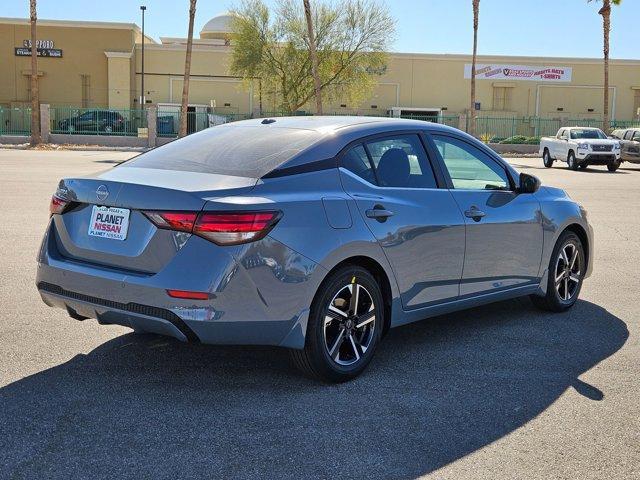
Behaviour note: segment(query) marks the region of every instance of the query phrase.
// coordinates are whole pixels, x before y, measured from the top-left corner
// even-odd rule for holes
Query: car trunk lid
[[[64,214],[54,216],[55,240],[60,254],[69,259],[147,274],[157,273],[173,258],[186,242],[190,234],[157,228],[142,212],[148,210],[200,212],[208,199],[246,193],[254,187],[257,179],[213,174],[129,167],[116,168],[90,177],[63,179],[55,195],[73,203]]]

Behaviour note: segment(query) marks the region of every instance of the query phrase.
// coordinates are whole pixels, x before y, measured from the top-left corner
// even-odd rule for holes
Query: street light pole
[[[146,99],[144,83],[145,75],[145,64],[144,60],[145,48],[145,14],[146,6],[142,5],[140,9],[142,13],[142,59],[141,57],[142,65],[141,87],[140,104],[143,109],[146,105]]]

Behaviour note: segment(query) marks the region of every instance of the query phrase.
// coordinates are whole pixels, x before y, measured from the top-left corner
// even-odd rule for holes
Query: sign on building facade
[[[548,67],[498,64],[476,64],[476,79],[505,80],[520,80],[546,82],[570,82],[572,78],[572,67]],[[464,78],[468,79],[471,78],[471,64],[465,64],[464,73]]]
[[[42,57],[62,58],[62,50],[54,48],[54,40],[37,40],[36,43],[37,52],[37,56]],[[15,56],[31,56],[31,47],[32,43],[31,40],[23,40],[23,47],[15,47]]]

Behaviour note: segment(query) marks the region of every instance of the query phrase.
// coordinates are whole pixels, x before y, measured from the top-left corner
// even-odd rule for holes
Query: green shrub
[[[515,135],[517,136],[512,136],[504,139],[498,143],[503,144],[520,144],[535,145],[539,145],[540,141],[540,137],[528,137],[520,135]]]

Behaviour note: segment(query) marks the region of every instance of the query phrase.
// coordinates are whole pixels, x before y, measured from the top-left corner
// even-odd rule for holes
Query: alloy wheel
[[[558,295],[559,299],[565,302],[571,300],[578,290],[581,278],[581,261],[578,246],[573,243],[568,243],[561,248],[558,255],[554,272],[555,288]]]
[[[331,359],[340,366],[348,366],[356,364],[363,356],[372,343],[376,326],[376,313],[374,301],[370,293],[364,286],[357,283],[354,277],[351,283],[340,288],[325,310],[323,334],[325,349]]]

